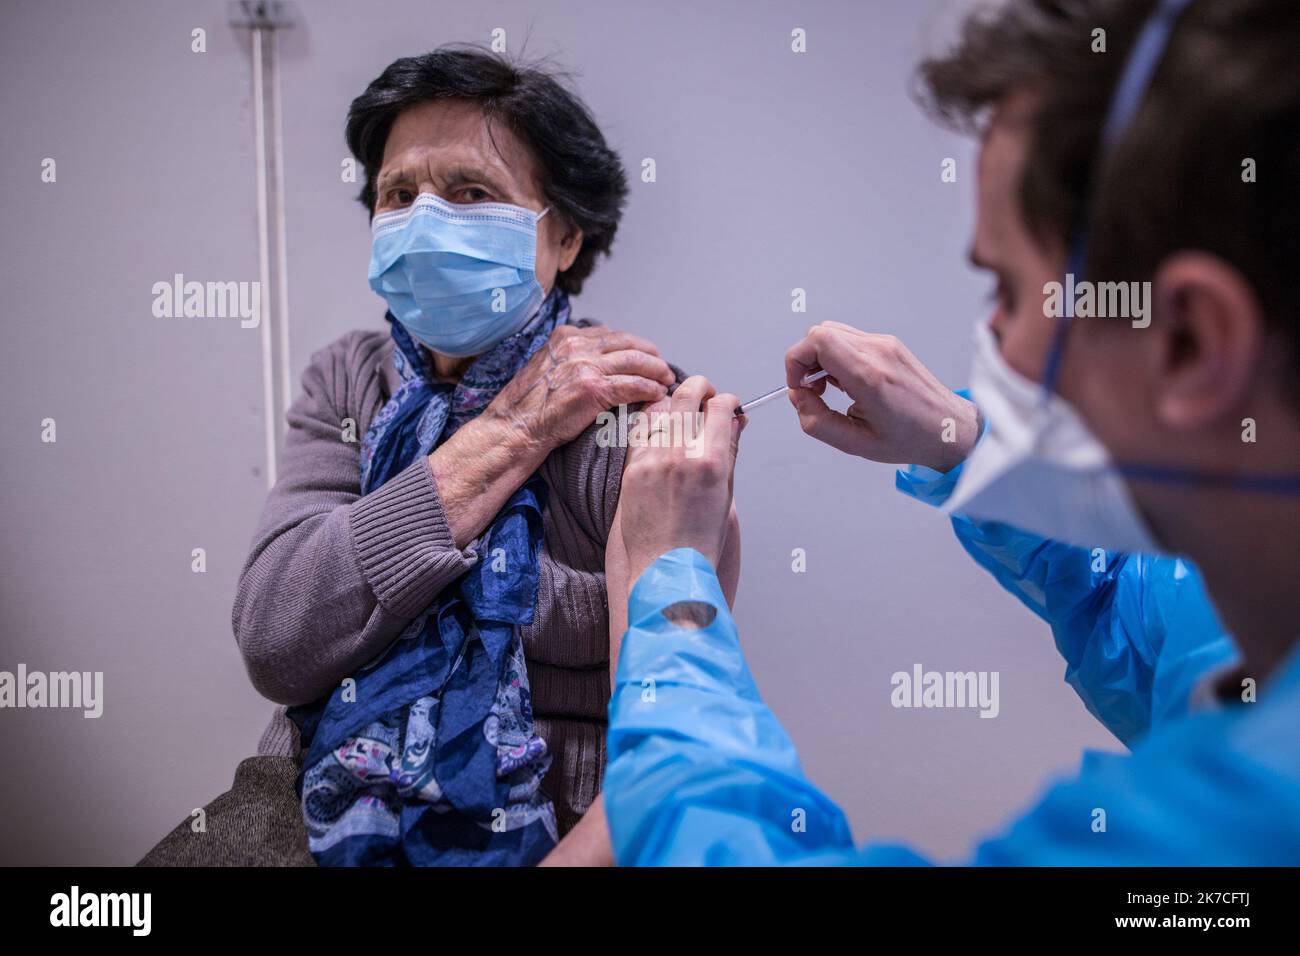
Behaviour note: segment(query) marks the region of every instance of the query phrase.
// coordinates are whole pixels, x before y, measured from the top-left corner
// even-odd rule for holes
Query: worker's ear
[[[1180,252],[1163,261],[1153,278],[1154,320],[1149,328],[1137,333],[1159,336],[1153,355],[1154,412],[1161,423],[1174,430],[1195,430],[1233,417],[1257,384],[1266,340],[1265,316],[1251,286],[1237,269],[1215,255],[1201,252]]]

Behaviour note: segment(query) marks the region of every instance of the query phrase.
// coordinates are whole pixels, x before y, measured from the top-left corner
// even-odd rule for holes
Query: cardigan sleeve
[[[303,391],[287,413],[288,431],[279,479],[269,494],[249,555],[241,573],[232,615],[233,631],[254,687],[277,703],[293,705],[314,701],[385,648],[405,626],[478,559],[473,549],[456,549],[435,481],[423,457],[367,496],[361,496],[358,457],[363,415],[348,399],[359,391],[349,378],[359,339],[355,332],[315,354],[303,378]]]

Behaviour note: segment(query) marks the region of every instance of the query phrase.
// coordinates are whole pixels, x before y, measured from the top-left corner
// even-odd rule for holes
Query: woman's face
[[[376,179],[376,214],[408,207],[422,191],[456,204],[502,202],[540,212],[549,205],[539,189],[535,162],[529,148],[502,124],[490,124],[476,102],[444,99],[425,102],[402,112],[395,121],[386,141],[382,165]],[[553,288],[557,275],[571,266],[581,247],[582,232],[552,211],[538,222],[536,266],[537,280],[547,294]]]

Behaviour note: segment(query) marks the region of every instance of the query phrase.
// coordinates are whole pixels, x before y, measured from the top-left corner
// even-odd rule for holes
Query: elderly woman
[[[233,789],[213,804],[206,828],[228,834],[202,852],[183,823],[144,862],[310,862],[303,849],[322,864],[536,863],[596,804],[552,862],[608,863],[599,796],[604,760],[611,637],[625,630],[626,575],[615,520],[625,450],[596,441],[595,419],[606,409],[661,399],[679,377],[646,338],[571,319],[569,302],[613,241],[626,191],[623,167],[582,104],[543,71],[474,49],[443,49],[393,63],[350,106],[346,140],[366,174],[360,198],[372,217],[371,287],[387,302],[387,327],[352,331],[314,356],[292,409],[281,477],[269,497],[239,584],[233,615],[235,635],[256,689],[281,705],[252,760],[242,763]],[[738,572],[738,533],[731,533],[723,578],[733,589]]]

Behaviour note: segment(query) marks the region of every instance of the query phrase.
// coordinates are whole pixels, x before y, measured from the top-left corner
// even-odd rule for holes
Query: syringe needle
[[[784,394],[789,390],[787,386],[781,386],[759,397],[739,405],[735,410],[735,416],[746,415],[750,410],[757,408]],[[828,373],[824,370],[818,370],[807,374],[801,380],[801,385],[806,387],[826,377]]]
[[[749,411],[759,407],[785,394],[789,389],[784,385],[759,397],[737,406],[735,410],[735,415],[740,416],[745,414]]]

